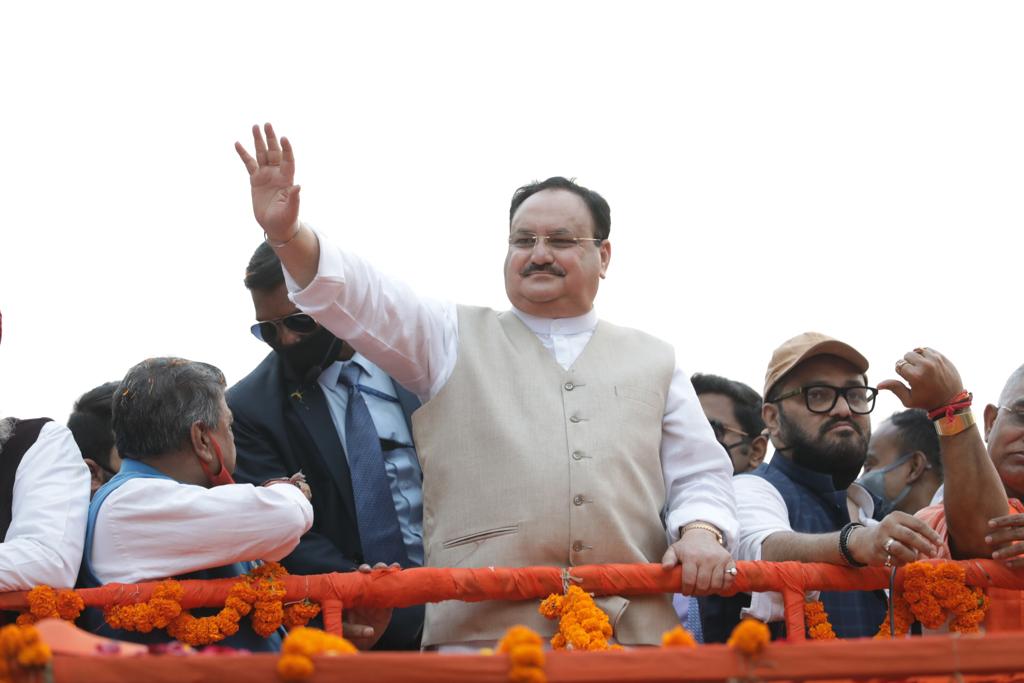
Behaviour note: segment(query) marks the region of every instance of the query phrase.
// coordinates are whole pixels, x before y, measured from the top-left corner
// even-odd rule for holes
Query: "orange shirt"
[[[989,612],[983,624],[985,631],[991,632],[1024,630],[1024,592],[1016,590],[997,588],[988,588],[987,593],[991,599]],[[943,544],[940,548],[938,558],[943,559],[952,559],[948,543],[948,533],[943,504],[938,504],[921,509],[915,515],[938,533],[943,540]],[[1009,502],[1009,514],[1024,514],[1024,504],[1020,500],[1011,498]]]

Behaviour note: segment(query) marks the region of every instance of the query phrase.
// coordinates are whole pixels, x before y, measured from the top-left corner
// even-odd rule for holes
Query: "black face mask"
[[[327,367],[336,360],[340,351],[342,342],[325,328],[321,327],[296,343],[286,346],[277,346],[273,349],[281,355],[287,367],[296,378],[304,383],[315,380],[318,375]]]

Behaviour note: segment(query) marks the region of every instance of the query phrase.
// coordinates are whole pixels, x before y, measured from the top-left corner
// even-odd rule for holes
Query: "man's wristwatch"
[[[725,547],[724,537],[721,531],[715,526],[707,522],[699,521],[694,521],[685,525],[680,528],[680,539],[688,530],[699,529],[707,531],[713,534],[720,545]]]

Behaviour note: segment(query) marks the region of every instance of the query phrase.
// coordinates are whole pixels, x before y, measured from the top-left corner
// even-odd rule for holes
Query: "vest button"
[[[564,389],[567,391],[572,391],[575,387],[575,385],[571,382],[566,382],[564,385]]]
[[[569,419],[571,423],[579,423],[581,420],[581,418],[575,415],[574,415],[569,418]]]
[[[573,501],[574,505],[579,506],[583,505],[585,501],[584,500],[584,496],[580,495],[576,495],[573,499]]]
[[[571,455],[571,457],[575,460],[580,460],[584,457],[582,452],[578,451],[573,451]]]
[[[572,546],[572,550],[575,552],[581,552],[584,548],[584,544],[580,541],[575,541]]]

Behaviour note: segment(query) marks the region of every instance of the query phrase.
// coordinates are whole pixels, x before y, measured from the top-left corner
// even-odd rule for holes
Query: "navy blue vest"
[[[161,478],[175,481],[170,477],[138,460],[124,458],[119,473],[96,492],[91,501],[88,513],[86,535],[82,562],[78,585],[84,589],[102,585],[93,573],[90,561],[98,512],[108,496],[128,480],[139,478]],[[162,630],[154,630],[147,634],[116,630],[107,625],[100,610],[89,608],[83,616],[83,626],[89,631],[113,638],[146,644],[165,643],[174,640]],[[265,639],[255,633],[248,618],[244,617],[240,623],[238,632],[217,644],[252,651],[280,651],[282,639],[279,631]],[[232,578],[244,574],[255,565],[247,562],[202,570],[175,577],[180,580]],[[197,617],[215,615],[219,610],[212,608],[190,610]],[[197,533],[202,533],[201,529],[197,529]]]
[[[777,452],[770,462],[751,473],[762,477],[774,485],[786,503],[791,527],[795,532],[815,534],[836,532],[850,521],[845,490],[836,491],[831,475],[814,472],[798,465]],[[848,592],[821,592],[821,598],[837,636],[845,638],[874,636],[883,620],[887,609],[883,592],[852,591]]]

